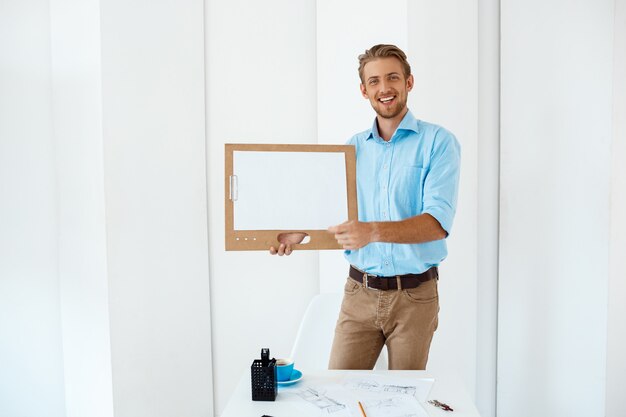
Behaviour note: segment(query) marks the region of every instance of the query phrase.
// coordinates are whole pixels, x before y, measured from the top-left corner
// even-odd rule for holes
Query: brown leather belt
[[[353,279],[361,283],[365,283],[366,287],[379,290],[391,290],[415,288],[427,281],[438,278],[438,271],[437,267],[433,267],[421,274],[411,274],[392,276],[387,277],[368,274],[350,265],[349,276]]]

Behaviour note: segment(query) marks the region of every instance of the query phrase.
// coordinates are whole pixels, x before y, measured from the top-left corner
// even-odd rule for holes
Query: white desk
[[[450,405],[455,411],[446,412],[425,402],[421,404],[431,417],[481,417],[459,378],[448,374],[444,375],[432,374],[426,371],[334,371],[319,371],[311,372],[303,371],[304,377],[298,384],[306,384],[307,377],[311,379],[325,378],[331,381],[340,380],[347,374],[361,373],[366,374],[389,375],[420,378],[434,378],[435,382],[427,399],[436,399]],[[221,417],[260,417],[264,415],[269,415],[275,417],[291,417],[320,416],[319,412],[309,414],[311,410],[305,406],[301,408],[292,402],[281,401],[281,387],[279,387],[276,401],[251,401],[251,385],[250,371],[248,370],[241,378]]]

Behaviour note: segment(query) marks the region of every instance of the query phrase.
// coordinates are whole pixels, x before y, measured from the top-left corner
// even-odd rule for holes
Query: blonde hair
[[[373,46],[365,51],[365,53],[358,56],[359,64],[358,72],[362,83],[364,82],[363,77],[363,71],[366,64],[380,58],[395,57],[400,61],[405,78],[408,78],[411,73],[411,69],[405,53],[401,49],[394,45],[384,44],[379,44]]]

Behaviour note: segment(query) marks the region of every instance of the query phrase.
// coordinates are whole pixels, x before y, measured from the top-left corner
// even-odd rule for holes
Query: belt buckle
[[[364,281],[365,287],[371,289],[371,290],[380,291],[380,289],[371,287],[369,287],[369,279],[368,281],[369,274],[365,273],[364,274]]]

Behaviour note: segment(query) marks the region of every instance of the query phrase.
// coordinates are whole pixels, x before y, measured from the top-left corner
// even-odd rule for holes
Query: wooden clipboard
[[[269,250],[270,246],[279,247],[278,235],[282,233],[301,232],[309,236],[303,243],[291,245],[296,250],[342,249],[332,234],[327,232],[327,228],[348,220],[357,220],[356,162],[355,147],[350,145],[318,145],[276,144],[225,144],[225,250],[230,251]],[[345,201],[337,201],[320,198],[320,189],[307,195],[305,204],[309,214],[317,207],[329,211],[331,217],[335,211],[329,205],[337,204],[340,209],[337,213],[345,213],[347,218],[336,219],[333,223],[311,228],[279,228],[265,222],[262,214],[256,219],[254,209],[261,213],[272,213],[281,207],[272,207],[273,202],[262,198],[255,200],[253,210],[250,209],[251,203],[246,201],[247,210],[243,210],[241,194],[246,192],[245,181],[252,176],[262,178],[272,175],[273,180],[259,183],[259,178],[254,185],[254,192],[258,195],[276,193],[275,187],[281,187],[281,179],[290,173],[281,172],[280,167],[264,164],[264,159],[275,159],[304,161],[294,175],[308,185],[310,191],[312,183],[325,182],[327,188],[329,184],[345,197]],[[327,163],[332,158],[333,168],[345,174],[343,178],[332,178],[320,173],[320,168],[316,161]],[[242,160],[248,161],[245,180],[239,173],[244,169]],[[258,159],[258,163],[249,163],[251,156]],[[308,220],[304,218],[296,223],[306,225]],[[242,227],[242,220],[246,216],[246,226]],[[264,223],[262,227],[256,227],[255,222]],[[288,212],[293,216],[298,209]],[[302,189],[297,190],[302,193]]]

